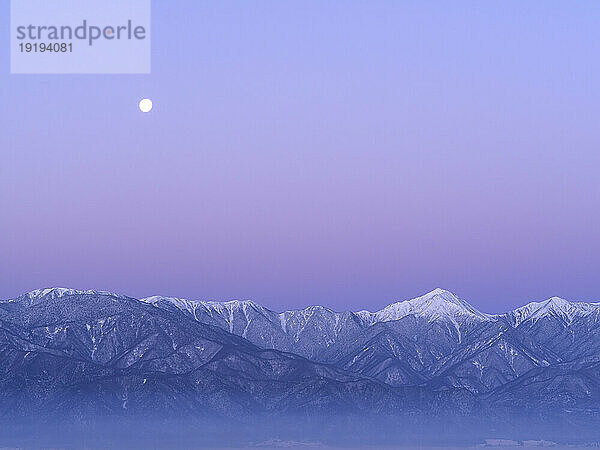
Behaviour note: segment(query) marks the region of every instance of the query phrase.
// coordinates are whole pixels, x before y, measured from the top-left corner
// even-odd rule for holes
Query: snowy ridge
[[[489,320],[495,320],[496,316],[482,313],[466,302],[447,290],[438,288],[422,296],[409,300],[394,303],[376,312],[364,310],[352,313],[367,324],[392,321],[411,315],[423,318],[429,321],[437,321],[449,318],[464,318],[482,321]],[[251,308],[257,311],[267,311],[278,315],[281,323],[281,327],[285,331],[287,322],[291,319],[304,324],[316,316],[329,316],[338,323],[341,316],[349,313],[336,312],[326,307],[317,305],[307,307],[303,309],[285,311],[280,313],[276,313],[251,301],[241,301],[237,300],[225,302],[188,300],[170,297],[153,296],[140,300],[155,305],[161,301],[167,301],[181,309],[191,312],[201,306],[219,313],[236,311]]]
[[[34,305],[44,301],[45,300],[53,300],[68,296],[85,295],[106,296],[121,299],[131,299],[131,297],[106,291],[88,290],[81,290],[66,288],[55,287],[51,288],[37,289],[29,292],[15,299],[8,300],[8,302],[19,302],[26,303],[30,305]]]
[[[210,301],[191,300],[173,297],[153,296],[139,300],[156,306],[161,302],[169,302],[181,309],[192,313],[200,308],[203,308],[208,311],[212,310],[219,313],[236,311],[237,310],[245,310],[249,308],[260,310],[266,309],[261,306],[249,300],[239,301],[241,300],[233,300],[224,302]]]
[[[442,289],[436,289],[429,293],[411,300],[395,303],[377,312],[362,311],[358,312],[337,312],[323,306],[310,306],[303,309],[285,311],[278,314],[251,301],[240,301],[236,300],[227,302],[197,301],[165,297],[151,297],[141,300],[160,308],[175,308],[186,313],[196,321],[217,326],[237,335],[248,339],[259,346],[295,352],[310,358],[333,358],[337,355],[322,356],[327,352],[369,327],[375,324],[396,321],[408,316],[413,316],[427,323],[435,322],[439,323],[461,342],[464,334],[473,324],[498,320],[493,316],[483,314],[452,293]]]
[[[553,297],[549,299],[541,302],[531,302],[526,305],[509,312],[506,316],[514,326],[518,326],[522,323],[529,320],[536,321],[544,317],[552,317],[560,319],[566,324],[570,324],[576,316],[580,317],[589,315],[600,311],[600,303],[570,302],[559,297]]]
[[[140,299],[140,301],[159,307],[169,304],[199,320],[199,313],[227,318],[232,324],[234,315],[241,313],[250,321],[253,314],[258,314],[270,319],[275,317],[281,330],[287,333],[290,320],[302,328],[309,321],[325,317],[333,325],[338,324],[343,316],[352,314],[367,326],[382,322],[396,321],[408,316],[414,316],[432,322],[449,320],[458,322],[471,321],[477,322],[494,321],[505,318],[515,327],[528,320],[536,321],[544,317],[551,317],[563,320],[567,324],[571,323],[575,317],[581,317],[600,312],[600,302],[571,302],[559,297],[554,297],[538,302],[534,301],[504,314],[484,314],[451,292],[437,287],[431,292],[415,298],[391,304],[375,312],[364,310],[353,312],[337,312],[323,306],[316,305],[296,310],[289,310],[277,313],[250,300],[210,301],[192,300],[174,297],[154,296]],[[15,299],[7,300],[5,302],[26,302],[34,304],[45,299],[58,299],[66,296],[79,295],[98,295],[130,300],[131,297],[107,291],[84,290],[56,287],[33,290]]]
[[[152,296],[147,298],[141,299],[141,301],[152,305],[160,308],[162,302],[166,303],[171,304],[180,310],[190,313],[196,320],[196,312],[197,308],[201,305],[201,302],[173,297]]]
[[[230,333],[238,334],[245,337],[255,315],[265,316],[266,315],[274,315],[275,313],[249,300],[233,300],[225,302],[208,301],[190,300],[172,297],[151,296],[140,300],[157,307],[162,307],[164,304],[173,306],[181,311],[186,312],[196,320],[205,323],[207,318],[221,320],[227,324],[227,328]],[[237,320],[241,314],[243,318],[243,332],[236,333],[236,328]]]
[[[521,307],[504,314],[485,314],[451,292],[437,287],[432,291],[421,296],[408,300],[396,302],[374,312],[363,310],[351,313],[367,326],[382,322],[396,321],[408,316],[414,316],[432,322],[446,321],[457,322],[473,321],[472,322],[496,321],[503,317],[508,319],[514,327],[528,320],[538,320],[543,317],[549,316],[561,318],[569,324],[575,316],[584,316],[600,311],[600,303],[578,302],[570,302],[558,297],[553,297],[540,302],[531,302]],[[223,302],[191,300],[169,297],[154,296],[140,300],[157,306],[159,302],[168,302],[180,309],[194,314],[200,307],[213,314],[232,314],[238,311],[253,310],[260,313],[278,316],[280,328],[286,333],[290,319],[303,325],[315,318],[324,316],[337,323],[346,312],[336,312],[326,307],[317,305],[295,310],[289,310],[279,313],[270,310],[250,300],[235,300]]]

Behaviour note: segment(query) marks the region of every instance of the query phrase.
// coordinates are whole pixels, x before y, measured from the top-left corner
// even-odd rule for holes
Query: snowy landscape
[[[120,424],[145,422],[149,430],[157,431],[156,421],[191,438],[196,429],[214,445],[299,437],[317,442],[344,439],[351,443],[366,441],[377,444],[427,443],[554,442],[588,444],[598,441],[600,394],[600,304],[571,302],[558,298],[532,303],[500,315],[485,314],[448,291],[437,289],[414,299],[391,304],[379,311],[337,312],[321,306],[276,313],[251,301],[208,302],[164,297],[137,299],[113,293],[56,288],[33,291],[14,299],[0,302],[0,412],[2,423],[20,424],[22,432],[30,425],[61,423],[77,428],[92,423],[101,428],[117,418]],[[352,429],[341,437],[338,429]]]

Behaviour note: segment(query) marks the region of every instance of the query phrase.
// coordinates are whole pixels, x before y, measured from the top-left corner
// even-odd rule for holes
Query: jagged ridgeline
[[[479,438],[502,431],[526,438],[596,439],[600,401],[600,305],[593,303],[573,303],[557,298],[530,304],[499,316],[482,313],[450,292],[438,289],[415,299],[396,303],[376,312],[335,312],[320,306],[278,313],[250,301],[208,302],[161,297],[137,299],[111,293],[54,288],[34,291],[12,300],[0,302],[0,413],[3,423],[51,423],[58,418],[69,423],[140,420],[176,420],[178,428],[189,422],[223,431],[222,423],[251,434],[265,424],[277,424],[277,430],[294,434],[302,423],[303,433],[324,437],[338,426],[351,428],[354,436],[362,434],[372,442],[374,430],[381,442],[399,442],[413,435],[431,436],[433,426],[439,439],[447,432],[458,439]]]

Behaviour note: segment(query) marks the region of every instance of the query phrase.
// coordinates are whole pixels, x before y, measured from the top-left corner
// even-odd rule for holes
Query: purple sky
[[[499,312],[531,300],[557,295],[574,300],[600,300],[598,273],[600,266],[600,30],[600,3],[596,1],[495,2],[303,1],[240,2],[185,0],[153,3],[153,75],[140,76],[9,76],[8,1],[3,2],[0,90],[0,298],[11,298],[34,288],[57,286],[111,290],[135,296],[157,294],[206,299],[251,298],[276,310],[319,303],[338,309],[377,309],[393,301],[416,296],[439,286],[453,291],[486,312]],[[144,116],[136,108],[142,97],[152,97],[155,110]]]

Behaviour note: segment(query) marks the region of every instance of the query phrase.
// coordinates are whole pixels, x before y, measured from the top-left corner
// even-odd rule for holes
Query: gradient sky
[[[600,266],[600,1],[436,1],[153,1],[152,75],[26,75],[9,75],[9,1],[1,1],[0,90],[0,298],[10,298],[35,288],[55,286],[112,290],[138,297],[157,294],[206,299],[250,298],[276,310],[319,303],[337,309],[377,309],[393,301],[416,296],[439,286],[454,292],[488,313],[556,295],[569,299],[600,301],[598,274]],[[138,112],[137,102],[145,96],[153,99],[155,108],[149,115]]]

